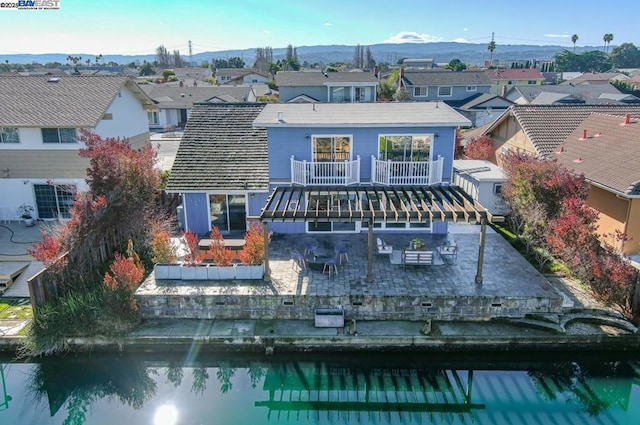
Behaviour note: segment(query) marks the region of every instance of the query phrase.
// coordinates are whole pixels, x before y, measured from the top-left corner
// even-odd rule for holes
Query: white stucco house
[[[18,207],[23,204],[33,206],[35,218],[42,220],[68,218],[74,191],[86,189],[86,171],[90,161],[79,156],[78,151],[85,146],[78,140],[79,130],[86,129],[104,137],[128,138],[133,147],[140,147],[150,139],[146,112],[156,110],[154,103],[139,87],[135,82],[123,76],[0,76],[0,194],[0,218],[4,220],[19,220]]]

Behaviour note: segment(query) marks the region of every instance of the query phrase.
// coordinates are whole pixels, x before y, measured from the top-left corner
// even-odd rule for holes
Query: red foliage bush
[[[199,239],[197,234],[190,230],[183,234],[183,236],[187,245],[189,252],[184,258],[185,264],[189,266],[199,264],[201,261],[199,254],[199,244],[198,246]]]
[[[220,266],[223,267],[232,265],[233,253],[229,249],[225,247],[224,238],[220,232],[219,227],[213,226],[210,237],[211,240],[210,245],[210,251],[213,262],[216,266]]]
[[[42,240],[36,243],[27,249],[27,252],[37,260],[43,262],[46,268],[53,273],[60,273],[67,267],[67,257],[62,256],[62,246],[60,237],[54,237],[41,230]]]
[[[249,227],[245,235],[245,244],[240,253],[240,260],[247,265],[259,265],[264,262],[265,254],[264,236],[263,229],[260,223],[256,222],[252,222]]]
[[[106,299],[110,307],[115,311],[128,314],[136,313],[137,307],[133,293],[142,280],[144,275],[144,269],[131,258],[127,258],[116,252],[114,261],[111,265],[108,272],[104,275],[103,283],[108,290]]]
[[[478,138],[472,138],[467,144],[464,149],[463,159],[476,160],[487,160],[494,155],[493,140],[488,136],[482,136]]]

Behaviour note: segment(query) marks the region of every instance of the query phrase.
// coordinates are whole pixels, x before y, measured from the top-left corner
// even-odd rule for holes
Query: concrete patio
[[[405,267],[391,263],[389,255],[378,255],[375,246],[372,270],[373,282],[367,282],[367,234],[312,235],[322,248],[329,250],[337,243],[344,243],[348,249],[349,262],[339,266],[337,275],[308,269],[303,271],[291,258],[290,250],[296,248],[302,252],[301,235],[280,235],[272,240],[269,249],[271,282],[253,281],[155,281],[152,273],[135,294],[143,317],[152,318],[313,319],[316,308],[342,308],[346,316],[363,320],[424,320],[428,318],[450,320],[483,320],[495,317],[523,317],[527,314],[560,313],[564,297],[499,235],[488,228],[481,285],[475,282],[478,260],[480,226],[450,224],[448,236],[422,233],[375,233],[398,250],[408,247],[410,240],[417,236],[424,241],[428,250],[434,250],[447,239],[455,239],[459,250],[457,260],[445,259],[442,265]]]

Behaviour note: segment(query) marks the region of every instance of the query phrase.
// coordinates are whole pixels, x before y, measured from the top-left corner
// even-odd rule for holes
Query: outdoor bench
[[[403,250],[402,256],[402,260],[403,268],[407,265],[433,265],[434,257],[434,251],[413,251]]]

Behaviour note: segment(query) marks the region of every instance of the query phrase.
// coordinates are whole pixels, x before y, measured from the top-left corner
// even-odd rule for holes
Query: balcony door
[[[386,161],[415,162],[430,161],[432,144],[432,135],[381,135],[379,138],[379,159]]]
[[[352,154],[352,147],[351,136],[314,136],[312,140],[312,162],[337,162],[350,161]]]
[[[39,219],[70,219],[70,212],[74,202],[76,190],[76,186],[72,184],[34,184],[34,191],[36,202],[36,206]]]

